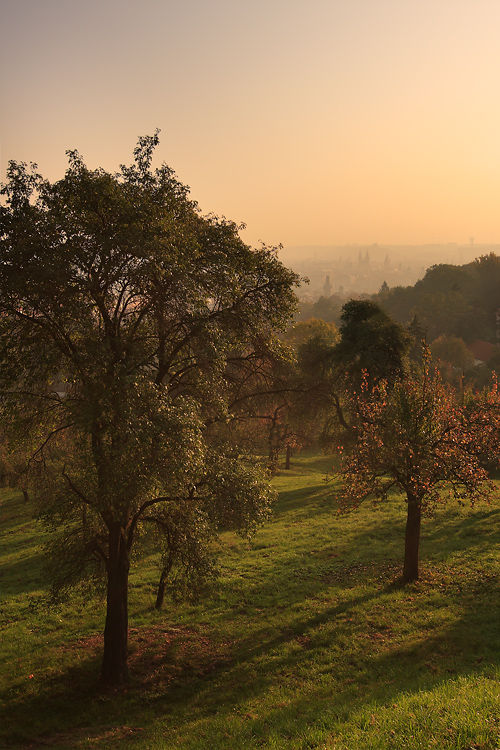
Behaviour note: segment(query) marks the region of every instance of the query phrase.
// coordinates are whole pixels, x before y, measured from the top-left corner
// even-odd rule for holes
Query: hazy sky
[[[1,180],[9,159],[37,162],[42,173],[52,179],[62,177],[67,163],[65,149],[78,149],[89,166],[115,170],[120,163],[130,163],[137,137],[161,129],[158,159],[169,163],[205,212],[214,212],[248,225],[243,237],[248,243],[300,244],[469,242],[500,242],[500,0],[108,0],[0,0],[0,114]]]

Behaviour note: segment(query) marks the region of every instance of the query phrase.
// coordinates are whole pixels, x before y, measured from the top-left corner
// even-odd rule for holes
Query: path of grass
[[[401,497],[375,509],[368,505],[349,516],[338,516],[331,488],[322,481],[328,462],[315,456],[303,456],[274,480],[280,495],[273,520],[249,542],[228,533],[224,539],[223,574],[218,594],[197,605],[168,605],[160,615],[154,609],[154,558],[131,577],[131,685],[120,694],[96,692],[104,612],[101,605],[84,606],[79,598],[58,609],[43,609],[43,575],[39,545],[40,535],[20,497],[4,491],[0,509],[0,748],[121,748],[128,750],[244,750],[252,748],[348,750],[494,749],[500,747],[500,511],[498,507],[446,508],[423,526],[421,581],[402,590],[396,583],[401,567],[404,509]]]

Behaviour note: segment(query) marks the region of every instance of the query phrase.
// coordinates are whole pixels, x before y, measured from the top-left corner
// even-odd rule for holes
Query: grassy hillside
[[[31,510],[14,492],[2,492],[0,512],[0,748],[123,748],[127,750],[236,750],[245,749],[392,750],[426,748],[492,750],[500,746],[500,504],[469,509],[450,505],[423,526],[421,582],[402,589],[396,584],[401,568],[405,506],[400,496],[377,508],[367,504],[349,516],[337,516],[333,487],[322,482],[329,461],[308,455],[296,458],[292,471],[282,473],[273,481],[280,494],[273,520],[249,542],[228,533],[224,538],[222,582],[214,596],[198,604],[167,605],[161,613],[154,611],[155,556],[150,556],[132,576],[130,599],[131,684],[125,692],[113,693],[96,691],[104,616],[102,602],[85,606],[80,595],[64,606],[48,609],[44,606],[45,586],[40,545],[43,535],[31,519]]]

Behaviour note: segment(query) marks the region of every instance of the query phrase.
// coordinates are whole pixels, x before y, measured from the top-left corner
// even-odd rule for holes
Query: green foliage
[[[310,319],[296,323],[284,333],[283,340],[297,350],[304,344],[313,339],[319,338],[326,344],[330,346],[338,342],[339,334],[336,324],[320,319],[312,317]]]
[[[454,266],[447,264],[435,265],[428,269],[423,279],[419,280],[414,287],[396,287],[380,293],[374,297],[394,319],[407,326],[416,314],[426,332],[426,339],[429,344],[442,335],[460,337],[467,343],[476,338],[493,341],[495,337],[497,325],[496,314],[500,306],[500,299],[498,291],[500,282],[500,258],[491,252],[488,256],[481,256],[473,262],[462,266]]]
[[[416,315],[425,323],[428,341],[432,342],[440,335],[454,336],[470,341],[477,336],[477,332],[483,334],[486,330],[486,318],[475,300],[470,298],[459,290],[452,289],[449,291],[430,294],[426,293],[422,294],[418,303],[412,308],[412,312]]]
[[[339,295],[331,295],[329,298],[322,296],[314,303],[302,301],[299,308],[299,312],[296,316],[296,319],[305,323],[312,318],[321,320],[338,325],[340,319],[341,309],[345,301]]]
[[[475,363],[474,355],[468,349],[463,339],[453,336],[440,335],[432,344],[430,348],[436,367],[438,367],[444,380],[450,383],[457,388],[463,388],[465,379],[468,378],[473,370]]]
[[[493,372],[498,376],[500,373],[500,348],[498,345],[494,351],[492,355],[486,363],[487,368]]]
[[[340,318],[341,310],[343,303],[343,299],[337,295],[333,295],[328,298],[320,297],[318,301],[313,304],[312,311],[312,317],[319,318],[327,322],[338,324]]]
[[[413,339],[403,327],[394,321],[372,300],[351,300],[342,307],[340,338],[333,341],[322,333],[311,337],[298,347],[298,366],[308,390],[307,401],[311,414],[321,428],[321,439],[324,445],[339,441],[339,434],[343,432],[351,433],[353,417],[350,413],[349,394],[358,391],[365,377],[369,378],[371,386],[384,379],[390,384],[403,376],[407,368],[407,358]]]
[[[443,334],[433,341],[431,348],[431,352],[434,358],[444,364],[448,364],[455,368],[462,370],[467,367],[471,367],[474,363],[474,356],[467,348],[463,339],[453,336],[447,336]]]
[[[408,325],[413,317],[412,311],[418,297],[418,293],[415,287],[407,287],[397,286],[389,289],[388,291],[380,292],[376,295],[373,295],[373,299],[380,304],[387,313],[395,320],[404,325]]]
[[[481,256],[466,267],[476,282],[476,295],[480,298],[483,307],[488,317],[490,325],[494,325],[496,314],[498,310],[500,301],[499,296],[500,274],[500,258],[492,252],[491,254]]]
[[[359,387],[365,372],[374,385],[384,378],[390,383],[394,382],[405,373],[405,359],[412,343],[410,336],[402,326],[394,321],[379,305],[369,300],[350,300],[342,309],[340,332],[341,338],[335,350],[334,357],[336,365],[343,370],[351,388]]]
[[[321,343],[329,350],[338,339],[338,331],[335,325],[319,319],[312,318],[303,322],[295,323],[272,344],[268,351],[269,356],[266,366],[253,374],[254,379],[261,379],[262,383],[258,399],[247,400],[245,406],[251,419],[238,424],[231,424],[228,432],[233,446],[248,455],[252,453],[267,454],[269,471],[273,472],[277,468],[281,451],[286,450],[289,460],[291,451],[311,444],[318,435],[318,424],[312,391],[316,387],[309,376],[303,353]],[[245,392],[252,380],[248,379],[240,391],[240,400]]]

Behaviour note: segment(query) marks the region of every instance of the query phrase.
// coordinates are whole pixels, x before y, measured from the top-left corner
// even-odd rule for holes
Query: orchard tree
[[[105,576],[107,604],[101,682],[115,685],[127,680],[128,579],[132,550],[137,537],[149,526],[155,530],[165,570],[179,586],[199,583],[213,575],[212,541],[221,527],[251,532],[267,517],[271,495],[265,476],[256,466],[239,461],[227,439],[227,427],[235,417],[241,421],[263,387],[275,331],[284,330],[294,310],[298,277],[279,262],[273,248],[251,249],[241,241],[237,224],[211,215],[204,217],[169,167],[151,168],[159,133],[139,139],[131,166],[121,166],[117,174],[87,168],[77,151],[68,152],[69,167],[63,179],[52,183],[39,176],[36,165],[10,162],[0,210],[0,378],[3,430],[29,449],[38,515],[57,531],[51,547],[56,566],[55,590],[66,590],[85,577]]]
[[[270,462],[271,468],[276,468],[281,449],[285,449],[286,453],[285,469],[289,469],[292,452],[314,441],[318,434],[318,414],[315,408],[314,383],[310,382],[302,366],[303,361],[300,353],[304,346],[311,348],[312,342],[320,342],[329,347],[339,340],[338,330],[334,323],[329,323],[321,319],[312,318],[308,320],[294,323],[281,338],[290,349],[290,355],[280,362],[279,379],[281,386],[271,397],[266,421]]]
[[[298,353],[300,346],[313,339],[318,338],[330,345],[337,343],[339,339],[339,332],[337,327],[334,323],[325,321],[319,318],[310,317],[309,320],[296,322],[290,327],[282,337],[283,341],[289,345]]]
[[[340,340],[334,350],[334,360],[336,367],[348,380],[350,389],[357,387],[366,376],[372,386],[384,379],[391,385],[406,373],[406,358],[413,341],[406,329],[394,320],[377,304],[370,300],[351,300],[343,306],[341,315]]]
[[[353,394],[351,413],[356,413],[355,440],[343,451],[341,472],[344,482],[342,499],[345,510],[356,507],[366,498],[387,499],[389,491],[395,488],[404,494],[407,508],[403,568],[403,582],[419,579],[419,547],[422,515],[433,512],[437,504],[449,498],[475,500],[489,497],[492,489],[486,471],[481,464],[482,454],[493,446],[498,433],[498,395],[495,389],[482,402],[458,403],[454,391],[442,383],[439,372],[429,370],[429,357],[426,350],[422,370],[396,382],[390,389],[384,380],[371,388],[366,376],[359,393]]]
[[[286,451],[285,468],[289,468],[292,453],[305,445],[310,444],[318,434],[318,420],[314,405],[311,401],[311,385],[298,363],[298,353],[304,343],[318,339],[330,345],[338,339],[338,332],[335,325],[319,319],[311,319],[305,322],[295,323],[275,341],[261,367],[255,368],[249,378],[240,379],[241,387],[232,408],[235,416],[229,427],[232,444],[238,447],[242,453],[250,452],[267,453],[269,471],[274,472],[277,468],[281,451]],[[245,408],[245,417],[243,421],[237,419],[237,406],[242,398]],[[257,397],[248,396],[253,392]]]
[[[285,448],[287,455],[287,468],[290,460],[290,451],[300,447],[309,441],[310,431],[309,409],[307,402],[307,392],[297,371],[296,354],[292,347],[278,340],[263,367],[256,369],[252,377],[244,383],[244,387],[233,404],[234,418],[228,426],[231,436],[230,442],[239,449],[242,454],[268,454],[268,468],[271,473],[276,472],[280,452]],[[242,397],[245,408],[244,420],[239,419],[238,406]],[[257,395],[247,395],[249,390]]]
[[[430,346],[431,353],[436,366],[440,369],[444,380],[448,381],[456,387],[463,387],[465,379],[474,373],[475,358],[461,338],[454,336],[442,335],[434,340]]]
[[[383,379],[390,386],[405,374],[407,369],[407,356],[413,342],[412,338],[403,326],[396,322],[377,304],[368,300],[351,300],[342,307],[340,330],[334,338],[330,332],[323,330],[317,332],[298,346],[298,363],[303,379],[303,386],[307,393],[309,409],[322,424],[322,438],[326,443],[337,442],[340,431],[354,436],[355,413],[351,414],[352,400],[349,396],[359,391],[362,383],[367,380],[371,388]]]

